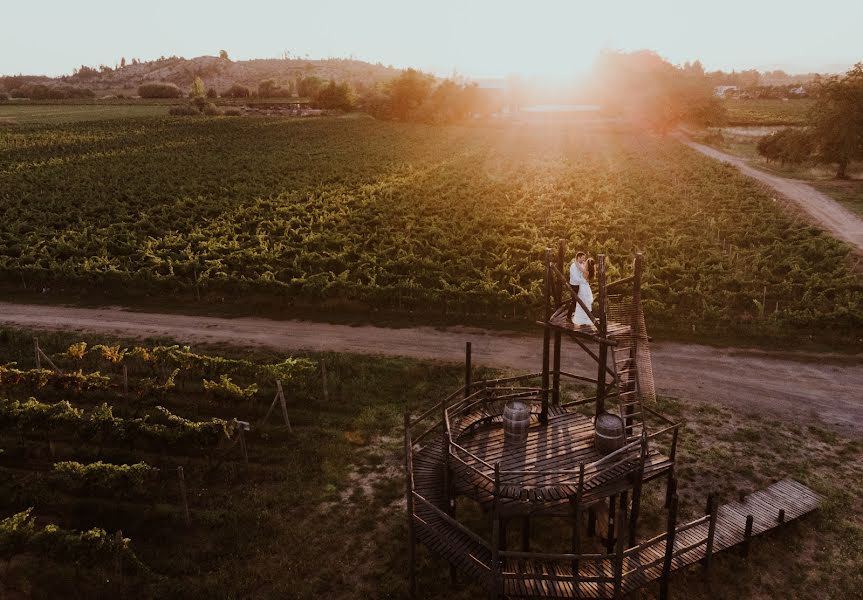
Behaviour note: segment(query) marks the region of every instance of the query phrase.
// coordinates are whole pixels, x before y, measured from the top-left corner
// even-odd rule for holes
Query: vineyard
[[[64,301],[78,293],[128,299],[150,295],[187,303],[277,307],[283,314],[290,306],[431,313],[466,320],[479,316],[532,321],[540,292],[542,250],[559,237],[568,239],[568,247],[609,255],[611,278],[622,273],[636,249],[646,254],[645,311],[655,330],[707,336],[715,333],[848,341],[856,345],[863,336],[863,281],[850,265],[849,250],[789,213],[779,202],[732,169],[698,155],[674,141],[596,125],[430,127],[351,117],[310,121],[259,119],[138,119],[0,129],[0,279],[7,291],[31,292]]]
[[[806,124],[808,111],[812,108],[814,101],[807,99],[782,100],[778,99],[733,99],[724,101],[723,105],[727,108],[729,126],[796,126]]]
[[[287,420],[270,418],[268,409],[278,384],[292,391],[292,401],[308,398],[315,362],[292,358],[269,362],[194,353],[187,347],[175,345],[137,346],[73,343],[58,351],[57,339],[50,336],[46,350],[36,340],[29,357],[20,356],[20,334],[5,331],[0,352],[0,493],[4,508],[0,526],[0,555],[8,565],[0,594],[22,590],[15,581],[39,595],[56,593],[72,580],[81,597],[125,595],[133,585],[143,585],[152,590],[184,589],[175,580],[223,559],[244,546],[258,529],[261,515],[250,507],[239,506],[248,492],[282,484],[295,473],[287,467],[301,433],[304,412],[300,412],[296,432]],[[57,580],[35,581],[31,574],[48,566],[57,571]],[[312,481],[321,476],[300,459],[304,477]],[[313,448],[304,459],[315,461],[323,456]]]
[[[42,368],[37,368],[32,333],[0,329],[0,399],[0,496],[3,500],[0,531],[0,596],[91,598],[354,598],[358,597],[405,598],[406,589],[404,490],[399,422],[405,408],[417,415],[463,379],[463,367],[423,364],[412,361],[328,354],[314,357],[314,362],[268,354],[193,350],[167,342],[133,343],[102,339],[85,344],[68,334],[39,334]],[[815,515],[754,545],[748,561],[732,554],[718,557],[711,586],[695,571],[675,579],[676,593],[697,600],[751,597],[859,598],[862,532],[859,505],[863,444],[814,426],[790,425],[766,415],[747,415],[692,401],[659,400],[661,410],[687,422],[680,448],[681,505],[686,516],[701,514],[704,493],[712,490],[729,499],[789,472],[829,499]],[[427,598],[481,598],[484,591],[464,582],[453,590],[446,582],[446,566],[422,552],[419,574]],[[292,380],[285,386],[292,429],[285,427],[280,415],[261,424],[273,394],[272,369]],[[644,501],[646,527],[662,528],[663,489],[653,485]],[[206,390],[203,381],[219,382],[223,375],[241,390],[260,385],[251,397],[219,397]],[[535,530],[539,541],[558,544],[569,535],[538,519]],[[481,531],[487,520],[479,509],[463,503],[459,513]],[[247,461],[237,440],[235,417],[251,423],[244,436]],[[763,577],[761,565],[770,563],[771,577]],[[569,399],[580,392],[567,386],[563,391]]]

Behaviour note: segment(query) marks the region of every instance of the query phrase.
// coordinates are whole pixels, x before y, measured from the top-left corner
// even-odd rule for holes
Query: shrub
[[[222,114],[222,112],[215,104],[211,103],[207,103],[202,110],[203,114],[210,116],[218,116]]]
[[[176,85],[169,83],[146,83],[138,86],[138,95],[142,98],[177,98],[182,96],[182,91]]]
[[[175,116],[190,116],[199,115],[201,112],[194,107],[189,105],[182,106],[177,106],[169,108],[169,114]]]
[[[791,128],[786,128],[760,138],[757,144],[757,150],[760,155],[766,158],[768,162],[773,161],[779,161],[782,165],[789,164],[801,164],[812,156],[814,146],[812,137],[807,131]]]
[[[222,95],[223,97],[232,98],[246,98],[250,97],[251,93],[250,89],[244,85],[234,84],[226,91]]]
[[[9,101],[10,97],[9,94],[8,94],[4,92],[0,92],[0,102],[5,102]]]
[[[214,99],[218,97],[217,91],[213,88],[209,88],[206,92],[206,97],[210,99]]]
[[[240,116],[242,115],[242,111],[238,109],[226,109],[223,114],[226,116]]]

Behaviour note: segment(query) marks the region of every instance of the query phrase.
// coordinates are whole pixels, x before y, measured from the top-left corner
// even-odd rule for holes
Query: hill
[[[216,56],[202,56],[190,59],[173,56],[145,62],[131,61],[115,68],[104,66],[97,69],[83,66],[72,74],[55,78],[22,76],[0,78],[0,86],[10,90],[23,83],[36,83],[66,87],[91,89],[98,94],[123,93],[127,95],[134,92],[140,84],[148,82],[171,82],[186,90],[196,77],[201,77],[207,88],[215,88],[220,93],[236,83],[255,89],[260,82],[269,79],[275,80],[276,84],[285,87],[299,78],[315,76],[325,80],[334,79],[339,82],[347,81],[358,89],[395,77],[401,70],[392,67],[351,59],[334,58],[317,60],[294,58],[259,59],[236,61]]]

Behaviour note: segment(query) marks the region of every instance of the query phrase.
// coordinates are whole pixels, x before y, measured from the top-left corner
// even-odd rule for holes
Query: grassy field
[[[813,105],[813,101],[809,99],[784,100],[762,99],[729,99],[722,102],[728,112],[728,126],[789,126],[805,124],[808,112]]]
[[[835,180],[835,167],[831,165],[785,165],[775,162],[769,163],[757,153],[758,138],[780,128],[758,127],[756,128],[727,128],[720,130],[713,130],[709,133],[695,135],[697,139],[730,153],[748,159],[753,165],[781,176],[809,181],[815,187],[858,215],[863,216],[863,163],[852,163],[848,169],[849,180]]]
[[[31,104],[0,103],[0,137],[4,126],[21,125],[46,124],[53,125],[76,122],[86,122],[134,117],[163,116],[167,114],[168,108],[164,105],[152,104]]]
[[[88,293],[127,302],[146,296],[220,307],[233,302],[290,315],[291,306],[442,314],[469,321],[474,316],[531,320],[539,304],[543,247],[565,237],[571,249],[608,253],[612,278],[624,273],[635,250],[647,253],[645,306],[655,331],[746,336],[750,339],[863,339],[863,281],[850,267],[847,248],[787,213],[756,185],[729,168],[700,156],[675,141],[613,128],[499,125],[442,127],[380,122],[365,118],[300,120],[251,118],[162,118],[9,128],[0,132],[0,273],[8,290],[39,290],[64,301]]]
[[[15,555],[0,579],[0,594],[7,596],[90,598],[106,597],[263,598],[405,598],[407,565],[401,420],[404,409],[417,413],[460,384],[462,367],[424,364],[412,361],[329,354],[312,358],[327,361],[327,394],[318,370],[296,381],[287,392],[293,435],[278,427],[253,428],[249,436],[249,466],[245,468],[238,451],[210,463],[202,457],[150,452],[121,443],[75,444],[62,441],[56,433],[32,436],[29,429],[0,429],[3,517],[32,506],[40,527],[51,522],[70,529],[121,529],[145,568],[115,578],[114,565],[79,559],[78,564],[52,556]],[[717,492],[724,501],[767,485],[775,479],[791,476],[827,496],[821,511],[754,541],[748,561],[733,552],[715,557],[712,585],[705,584],[697,567],[673,576],[674,597],[728,600],[745,598],[852,599],[863,597],[863,443],[812,425],[786,423],[769,415],[743,415],[688,399],[660,399],[658,409],[685,423],[677,455],[682,518],[700,516],[707,492]],[[131,500],[100,499],[97,494],[50,493],[46,472],[53,460],[97,461],[113,462],[147,461],[168,475],[149,498]],[[268,403],[270,390],[263,390],[257,406],[226,406],[202,400],[192,387],[172,392],[164,402],[175,412],[200,419],[232,415],[256,421]],[[484,591],[464,582],[456,589],[449,588],[446,566],[421,547],[419,555],[419,584],[424,598],[482,598]],[[0,331],[0,363],[17,360],[20,368],[32,367],[32,339],[26,331]],[[648,484],[643,505],[643,536],[663,527],[662,485]],[[189,488],[191,526],[184,525],[173,474],[178,465],[184,466]],[[544,546],[567,545],[565,534],[551,522],[534,524]],[[40,344],[52,357],[80,338],[40,333]],[[458,514],[479,531],[487,528],[488,517],[463,505]],[[262,363],[283,358],[266,352],[245,353],[220,349],[218,353]],[[86,408],[106,398],[84,394],[69,399]],[[127,416],[122,402],[114,396],[115,415]],[[643,598],[658,597],[654,587]]]

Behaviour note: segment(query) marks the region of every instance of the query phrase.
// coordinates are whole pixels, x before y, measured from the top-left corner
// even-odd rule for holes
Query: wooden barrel
[[[606,455],[619,449],[624,445],[624,424],[622,419],[617,415],[610,413],[603,413],[596,418],[595,429],[595,447],[601,454]]]
[[[505,404],[503,415],[503,421],[505,442],[524,442],[527,438],[530,416],[530,408],[526,403],[518,401],[510,401]]]

